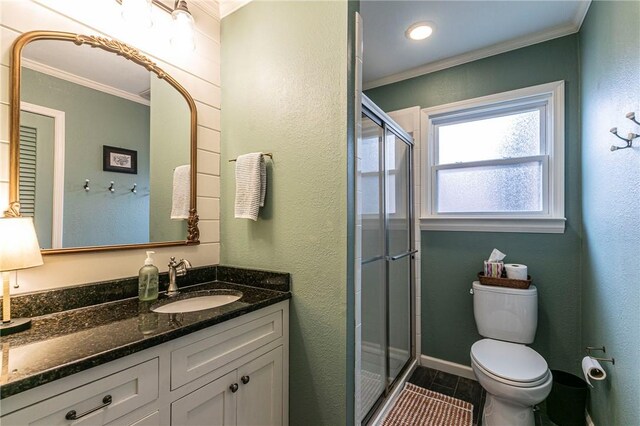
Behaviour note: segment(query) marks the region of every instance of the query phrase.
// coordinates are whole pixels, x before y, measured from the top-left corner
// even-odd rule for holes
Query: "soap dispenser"
[[[156,253],[153,251],[146,251],[147,257],[142,268],[139,271],[139,300],[144,301],[152,301],[158,299],[158,291],[159,271],[157,267],[153,265],[153,261],[152,254]]]

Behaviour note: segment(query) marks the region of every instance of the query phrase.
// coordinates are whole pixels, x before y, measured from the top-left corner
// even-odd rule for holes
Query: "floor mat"
[[[473,419],[473,405],[467,402],[435,392],[417,386],[407,382],[404,388],[384,421],[382,426],[471,426]]]

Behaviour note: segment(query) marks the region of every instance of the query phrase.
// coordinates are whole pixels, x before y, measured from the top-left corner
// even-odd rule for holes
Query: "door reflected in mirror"
[[[107,50],[64,40],[33,40],[21,49],[18,193],[22,216],[33,216],[39,241],[43,249],[58,249],[187,241],[191,192],[189,165],[192,153],[193,110],[184,95],[164,78],[133,61]],[[187,177],[176,189],[178,196],[185,201],[178,209],[174,202],[174,172],[177,168]]]

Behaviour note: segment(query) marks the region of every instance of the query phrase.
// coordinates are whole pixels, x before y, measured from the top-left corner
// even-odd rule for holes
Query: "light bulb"
[[[187,11],[181,9],[177,9],[172,12],[173,24],[173,33],[171,39],[171,43],[175,48],[191,51],[195,50],[195,37],[194,20],[191,14]]]
[[[405,35],[408,39],[419,41],[417,40],[422,40],[428,38],[433,32],[433,25],[429,23],[425,22],[420,22],[412,25],[406,30]]]
[[[153,25],[152,18],[152,0],[122,0],[122,16],[127,22],[144,27],[148,28]]]

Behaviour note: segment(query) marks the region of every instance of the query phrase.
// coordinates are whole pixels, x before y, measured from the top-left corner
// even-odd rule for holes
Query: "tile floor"
[[[457,398],[470,403],[474,405],[473,418],[473,425],[477,426],[481,424],[481,416],[485,401],[486,393],[484,389],[476,381],[440,371],[426,367],[418,366],[408,381],[413,384],[443,394]]]

